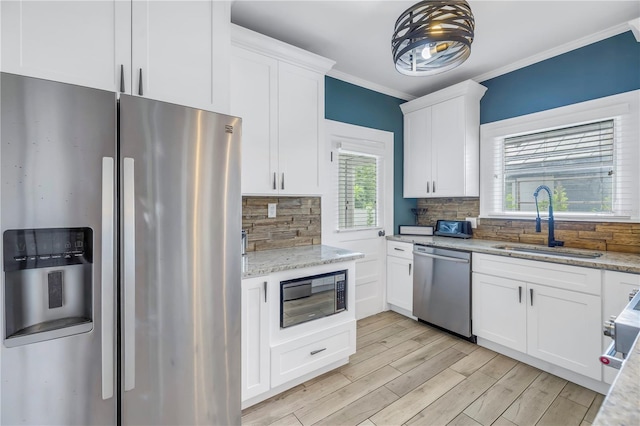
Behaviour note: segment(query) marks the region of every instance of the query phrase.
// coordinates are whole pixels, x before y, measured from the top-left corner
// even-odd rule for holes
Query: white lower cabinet
[[[341,262],[274,272],[265,276],[242,279],[241,331],[242,355],[241,401],[243,409],[284,391],[316,376],[346,363],[350,355],[354,354],[356,350],[355,291],[355,259]],[[282,328],[280,319],[281,313],[281,282],[326,274],[346,270],[347,284],[347,309],[334,314]]]
[[[473,333],[479,337],[596,380],[601,380],[602,376],[599,360],[601,352],[601,271],[564,265],[480,254],[473,254]],[[585,292],[570,290],[561,287],[578,288]]]
[[[502,345],[526,353],[527,339],[526,302],[526,284],[513,280],[476,273],[472,274],[473,283],[472,287],[473,333],[477,336],[482,337]]]
[[[600,312],[601,298],[597,296],[532,284],[528,284],[527,331],[527,354],[549,362],[597,380],[601,380],[601,371],[599,359],[601,343],[601,317]]]
[[[241,399],[244,401],[270,390],[270,360],[269,331],[269,305],[267,288],[268,284],[267,277],[242,279],[242,319],[241,330],[242,360]]]
[[[393,241],[387,241],[387,303],[401,308],[410,313],[413,309],[413,244]]]
[[[271,380],[274,387],[280,385],[314,371],[328,364],[346,358],[355,352],[356,344],[356,324],[354,320],[349,323],[344,324],[272,347],[271,358]]]

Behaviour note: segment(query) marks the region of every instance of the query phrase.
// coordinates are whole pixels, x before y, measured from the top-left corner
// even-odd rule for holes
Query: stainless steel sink
[[[593,252],[573,250],[553,248],[535,247],[527,247],[507,245],[498,245],[493,247],[493,248],[502,250],[538,254],[554,256],[572,258],[591,259],[600,257],[603,254],[598,252]]]

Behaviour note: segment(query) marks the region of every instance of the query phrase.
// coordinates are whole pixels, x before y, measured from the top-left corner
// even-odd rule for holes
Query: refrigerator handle
[[[123,323],[124,327],[124,391],[132,390],[135,386],[135,268],[135,198],[134,175],[134,159],[125,157],[123,161],[123,265],[124,277],[123,281],[124,303],[124,318]]]
[[[114,159],[110,157],[102,157],[102,223],[101,250],[102,256],[101,263],[101,317],[102,327],[101,338],[102,380],[102,400],[111,399],[114,395],[114,314],[115,310],[114,301],[114,195]]]

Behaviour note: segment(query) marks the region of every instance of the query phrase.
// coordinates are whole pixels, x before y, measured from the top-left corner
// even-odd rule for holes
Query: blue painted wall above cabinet
[[[485,81],[480,83],[488,89],[481,101],[481,124],[537,112],[625,92],[640,89],[640,46],[631,31],[620,34]]]
[[[410,210],[416,206],[416,199],[403,199],[403,114],[398,106],[406,101],[377,92],[330,77],[325,77],[325,118],[332,120],[375,129],[394,132],[394,233],[398,232],[398,224],[414,224],[414,218]]]

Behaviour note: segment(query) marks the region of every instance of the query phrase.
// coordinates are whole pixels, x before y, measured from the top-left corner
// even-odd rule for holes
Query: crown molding
[[[622,33],[630,30],[634,24],[639,25],[640,18],[621,24],[615,26],[564,44],[534,55],[482,74],[472,78],[475,81],[480,82],[488,80],[517,70],[568,52]]]
[[[408,101],[415,99],[417,97],[412,95],[374,83],[369,81],[334,69],[332,69],[326,74],[333,78],[368,89],[380,93],[390,96]]]
[[[467,80],[462,82],[437,91],[400,105],[401,111],[405,114],[451,99],[462,96],[479,103],[487,88],[472,80]]]
[[[237,46],[258,53],[272,57],[276,59],[309,69],[324,74],[333,67],[335,61],[329,59],[297,47],[272,38],[240,26],[232,23],[231,26],[231,42],[233,46]]]
[[[637,42],[640,42],[640,17],[637,18],[628,22],[629,27],[633,33],[635,37]]]

